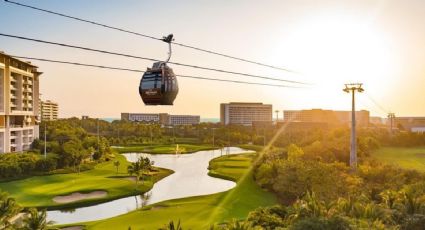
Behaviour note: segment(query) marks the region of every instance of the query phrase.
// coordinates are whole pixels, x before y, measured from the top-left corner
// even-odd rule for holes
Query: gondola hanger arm
[[[164,36],[162,39],[162,41],[166,42],[167,44],[168,42],[169,48],[168,57],[165,62],[166,63],[168,63],[171,57],[172,53],[171,44],[173,40],[174,42],[173,34],[169,34],[168,36]]]

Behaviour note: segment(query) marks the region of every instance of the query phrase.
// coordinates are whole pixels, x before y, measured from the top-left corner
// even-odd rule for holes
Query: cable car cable
[[[84,50],[87,51],[102,53],[112,55],[120,56],[137,59],[147,60],[156,62],[161,61],[157,59],[138,56],[127,54],[120,53],[109,51],[96,49],[85,47],[72,45],[61,43],[54,42],[31,38],[13,35],[0,33],[0,36],[8,37],[13,38],[30,41],[47,44],[65,47]],[[251,77],[256,78],[260,78],[269,80],[280,81],[289,83],[298,84],[309,85],[309,83],[302,82],[282,79],[250,74],[231,71],[213,68],[187,64],[175,62],[168,62],[168,63],[181,66],[200,69],[230,74]]]
[[[102,65],[88,64],[84,63],[64,61],[48,59],[31,57],[13,55],[9,55],[15,58],[34,60],[53,63],[66,64],[79,66],[92,67],[96,68],[116,70],[134,72],[140,73],[144,73],[147,71],[142,70],[126,68],[106,66]],[[235,80],[231,80],[215,78],[201,77],[197,76],[183,75],[175,75],[178,77],[195,79],[202,80],[217,81],[222,82],[226,82],[242,84],[256,85],[265,86],[279,87],[288,88],[306,88],[308,87],[303,87],[287,85],[273,84],[262,83],[242,81]]]
[[[92,21],[85,19],[56,12],[20,3],[8,0],[4,0],[5,2],[28,8],[39,11],[75,20],[99,26],[110,29],[143,37],[152,39],[154,40],[163,41],[162,39],[153,36],[140,33],[121,28],[108,25]],[[299,73],[289,69],[271,65],[245,59],[209,50],[188,45],[182,43],[172,42],[172,44],[191,49],[199,51],[228,58],[240,61],[257,65],[270,68],[288,72],[293,73]]]

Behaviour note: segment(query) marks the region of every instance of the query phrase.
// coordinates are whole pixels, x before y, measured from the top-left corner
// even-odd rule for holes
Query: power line
[[[67,18],[79,21],[106,28],[126,33],[156,40],[163,41],[163,38],[158,38],[153,36],[140,33],[117,27],[104,24],[89,20],[53,11],[40,8],[33,6],[20,3],[8,0],[4,0],[5,2],[32,9],[35,10],[51,14]],[[261,66],[293,73],[297,73],[297,72],[289,69],[275,66],[245,59],[213,51],[184,44],[175,42],[172,42],[172,44],[191,49],[211,54],[236,60]]]
[[[378,108],[385,113],[388,114],[389,112],[387,111],[390,111],[386,109],[381,105],[374,99],[373,99],[371,95],[367,93],[365,93],[369,100]]]
[[[11,56],[15,58],[34,60],[53,63],[66,64],[80,66],[90,67],[115,70],[134,72],[141,73],[147,72],[143,70],[126,68],[108,66],[92,64],[81,63],[77,62],[73,62],[57,60],[48,59],[22,56],[10,55]],[[188,78],[202,80],[218,81],[222,82],[226,82],[244,84],[254,85],[269,86],[275,87],[294,88],[302,88],[304,87],[300,87],[288,85],[270,84],[264,83],[250,82],[244,81],[232,80],[213,78],[195,76],[185,75],[175,75],[178,77],[184,78]]]
[[[85,47],[55,42],[48,41],[37,39],[25,37],[13,35],[0,33],[0,36],[8,37],[13,38],[30,41],[47,44],[77,49],[88,51],[101,53],[106,54],[126,57],[130,58],[146,60],[153,61],[157,62],[162,60],[157,59],[138,56],[128,54],[120,53],[109,51],[96,49]],[[200,69],[230,74],[234,75],[238,75],[250,77],[270,80],[279,81],[290,83],[307,85],[307,83],[282,79],[263,76],[231,71],[213,68],[194,65],[186,64],[175,62],[168,62],[168,63],[181,66]]]

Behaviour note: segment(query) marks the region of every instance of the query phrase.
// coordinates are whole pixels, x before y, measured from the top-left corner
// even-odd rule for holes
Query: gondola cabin
[[[167,66],[165,62],[155,62],[152,68],[148,68],[146,72],[144,73],[140,82],[139,93],[145,105],[172,105],[178,93],[178,86],[177,79],[172,69]]]

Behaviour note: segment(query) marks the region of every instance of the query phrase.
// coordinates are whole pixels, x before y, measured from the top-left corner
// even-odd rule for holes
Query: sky
[[[309,109],[314,108],[351,110],[351,97],[342,91],[344,83],[361,82],[366,92],[357,95],[357,109],[368,109],[372,115],[385,117],[387,112],[394,112],[398,116],[425,116],[425,1],[421,0],[266,0],[262,1],[250,0],[181,1],[97,0],[86,1],[82,0],[15,0],[19,2],[158,37],[173,33],[177,42],[297,71],[292,73],[254,65],[173,45],[171,61],[310,83],[306,88],[286,88],[246,85],[179,78],[179,93],[173,106],[145,106],[137,92],[141,74],[129,72],[106,70],[33,61],[43,73],[40,85],[41,98],[59,102],[59,117],[88,115],[94,117],[120,117],[120,112],[130,112],[184,114],[195,114],[204,117],[219,117],[220,103],[235,102],[261,102],[273,105],[273,110]],[[20,7],[0,1],[0,33],[17,35],[165,60],[169,49],[165,43],[120,32]],[[8,54],[138,69],[144,69],[151,66],[152,62],[83,51],[13,39],[0,36],[0,49]],[[276,84],[283,82],[258,79],[184,67],[170,65],[176,74]]]

